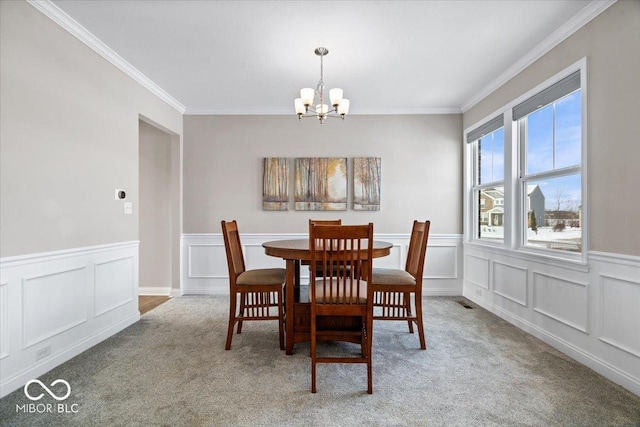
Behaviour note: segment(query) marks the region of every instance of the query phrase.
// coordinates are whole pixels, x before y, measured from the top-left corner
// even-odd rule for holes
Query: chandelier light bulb
[[[331,103],[332,106],[337,106],[343,98],[343,90],[339,88],[334,88],[329,91]]]
[[[306,106],[312,105],[314,100],[314,90],[311,88],[304,88],[300,90],[300,92],[302,103]]]
[[[342,99],[338,105],[337,110],[338,114],[342,116],[348,114],[349,108],[349,100],[347,99]]]
[[[294,103],[296,114],[300,115],[306,113],[306,109],[301,98],[296,98],[294,102]]]

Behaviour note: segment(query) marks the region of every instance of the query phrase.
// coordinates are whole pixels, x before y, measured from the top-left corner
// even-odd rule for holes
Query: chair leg
[[[363,318],[362,319],[361,335],[360,339],[361,351],[361,356],[364,358],[368,358],[368,347],[367,332],[368,334],[366,320],[367,319]]]
[[[371,359],[368,359],[367,366],[367,378],[368,382],[367,391],[368,395],[373,393],[372,374],[372,364]]]
[[[419,338],[420,342],[420,346],[422,350],[426,350],[426,344],[423,324],[422,307],[422,298],[417,295],[415,296],[416,318],[416,323],[418,330]]]
[[[317,345],[316,338],[316,327],[315,320],[316,319],[312,318],[311,323],[310,349],[311,357],[311,392],[316,394],[316,343]]]
[[[404,300],[406,313],[407,317],[411,317],[412,314],[411,309],[411,299],[410,295],[412,295],[408,292],[404,292]],[[408,322],[409,332],[413,334],[414,333],[413,322],[412,320],[408,320]]]
[[[236,318],[235,319],[236,311],[236,302],[237,294],[233,290],[230,294],[230,301],[229,316],[227,338],[225,348],[225,350],[229,350],[231,347],[233,332],[234,327]]]
[[[367,368],[367,394],[373,394],[372,369],[372,351],[373,329],[373,320],[371,317],[366,324],[367,330],[366,336]]]
[[[243,317],[245,314],[246,306],[245,308],[246,303],[246,299],[250,297],[248,293],[241,293],[239,312],[239,317]],[[237,334],[240,334],[242,329],[243,322],[242,320],[238,320]]]
[[[285,350],[284,335],[284,320],[283,297],[283,292],[281,288],[277,291],[277,298],[278,308],[277,306],[278,314],[279,338],[280,350]]]

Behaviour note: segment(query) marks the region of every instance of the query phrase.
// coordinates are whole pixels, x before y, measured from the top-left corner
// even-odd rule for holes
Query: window
[[[467,134],[467,141],[471,142],[474,155],[473,164],[473,184],[474,216],[476,220],[474,226],[474,237],[483,241],[504,242],[504,137],[503,116],[499,116]]]
[[[511,102],[495,112],[492,119],[466,130],[466,162],[465,235],[470,243],[489,244],[507,251],[520,251],[576,261],[585,259],[587,238],[585,225],[586,163],[584,114],[586,101],[585,82],[586,59],[582,59],[548,82]]]
[[[582,96],[580,86],[580,72],[577,71],[517,106],[513,110],[513,119],[517,120],[518,140],[521,156],[519,164],[521,201],[520,222],[522,226],[522,244],[527,247],[576,252],[582,252],[582,167]]]

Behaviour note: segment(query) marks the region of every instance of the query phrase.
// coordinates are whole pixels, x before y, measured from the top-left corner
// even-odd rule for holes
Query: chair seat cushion
[[[353,286],[353,292],[359,291],[357,297],[358,297],[357,302],[362,304],[367,302],[367,282],[363,280],[356,280],[351,285],[348,281],[345,288],[343,281],[338,284],[337,279],[333,278],[325,286],[324,281],[326,279],[320,279],[316,280],[316,298],[319,302],[326,303],[348,302],[351,298],[352,288]],[[309,301],[312,302],[312,293],[310,290],[309,295]],[[359,283],[359,290],[358,287],[358,281]],[[326,286],[326,295],[325,292],[325,288]]]
[[[396,269],[373,268],[372,277],[371,283],[375,284],[394,285],[415,285],[416,281],[414,277],[409,273],[404,270]]]
[[[286,270],[281,268],[271,268],[269,269],[258,269],[248,270],[242,273],[237,277],[236,282],[239,285],[258,285],[281,284],[285,283],[286,275]]]

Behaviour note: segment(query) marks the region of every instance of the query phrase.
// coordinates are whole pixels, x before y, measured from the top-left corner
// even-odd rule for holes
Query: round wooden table
[[[311,252],[308,239],[294,239],[290,240],[279,240],[266,242],[261,245],[265,248],[266,255],[282,258],[286,261],[285,306],[286,313],[285,322],[285,332],[286,354],[292,354],[294,343],[309,341],[309,302],[300,297],[300,261],[311,261]],[[373,240],[372,258],[384,257],[390,254],[392,243]]]

